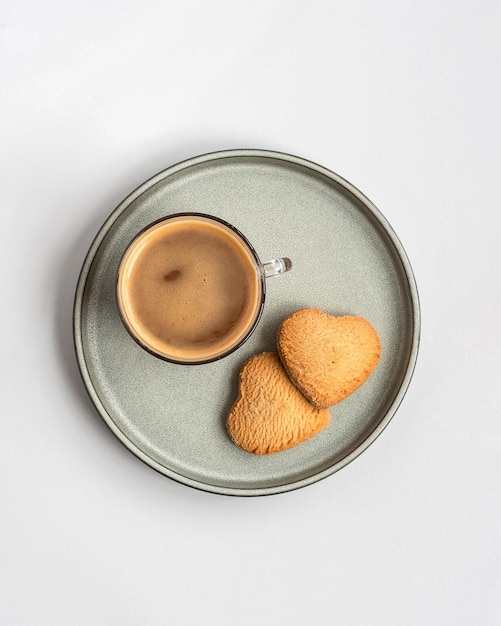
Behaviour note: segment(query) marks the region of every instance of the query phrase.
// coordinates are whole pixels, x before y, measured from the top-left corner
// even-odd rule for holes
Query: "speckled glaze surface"
[[[182,483],[214,493],[250,496],[274,494],[303,487],[330,475],[352,461],[376,439],[394,415],[408,387],[417,358],[420,324],[420,314],[416,285],[407,256],[391,227],[372,203],[352,185],[329,170],[298,157],[263,150],[233,150],[200,156],[173,166],[144,183],[119,205],[97,234],[84,263],[76,291],[74,314],[74,336],[77,359],[85,386],[99,414],[128,449],[154,469]],[[263,261],[285,255],[293,260],[293,271],[267,280],[266,301],[261,321],[250,339],[234,353],[218,362],[202,365],[176,365],[153,357],[132,339],[121,322],[115,299],[116,271],[123,252],[136,233],[150,223],[166,215],[189,211],[207,213],[230,222],[246,235]],[[268,456],[254,456],[233,445],[225,429],[226,414],[237,397],[239,368],[254,353],[275,349],[275,334],[282,319],[302,307],[317,307],[333,315],[364,315],[376,329],[381,339],[381,360],[369,380],[351,396],[331,409],[331,423],[320,434],[292,449]]]

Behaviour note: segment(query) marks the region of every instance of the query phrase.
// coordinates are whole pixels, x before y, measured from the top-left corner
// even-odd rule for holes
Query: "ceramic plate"
[[[203,155],[169,168],[138,187],[110,216],[97,235],[86,257],[77,287],[74,314],[74,334],[77,357],[83,380],[93,403],[111,430],[138,458],[165,475],[187,485],[220,494],[253,496],[278,493],[309,485],[344,467],[372,443],[392,418],[408,386],[416,360],[419,337],[419,308],[416,286],[407,256],[391,227],[373,204],[351,184],[323,167],[294,156],[259,150],[236,150]],[[263,261],[284,255],[293,259],[293,270],[268,280],[264,313],[254,334],[241,348],[221,361],[197,366],[176,365],[157,359],[138,346],[123,326],[114,301],[117,265],[129,241],[146,225],[166,215],[188,211],[208,213],[230,222],[246,235]],[[253,354],[275,349],[275,334],[282,319],[303,306],[319,308],[333,315],[351,314],[366,317],[376,329],[381,339],[381,359],[369,380],[352,395],[331,409],[331,422],[321,433],[292,449],[271,455],[255,456],[236,447],[226,434],[225,418],[236,397],[239,367]]]

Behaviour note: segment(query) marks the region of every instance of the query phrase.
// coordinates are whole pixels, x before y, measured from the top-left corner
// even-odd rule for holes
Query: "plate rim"
[[[278,151],[252,148],[241,148],[208,152],[178,162],[160,171],[140,184],[118,204],[98,230],[87,251],[78,277],[73,306],[73,342],[78,368],[85,388],[96,410],[105,423],[124,446],[129,451],[151,468],[177,482],[199,490],[219,495],[238,496],[256,496],[273,495],[299,489],[323,480],[348,465],[370,446],[384,430],[396,413],[406,394],[415,370],[419,350],[421,331],[421,315],[419,295],[414,273],[407,254],[400,240],[386,218],[367,196],[345,178],[325,167],[302,157]],[[121,431],[106,410],[94,386],[88,369],[83,347],[81,318],[84,294],[90,270],[95,257],[108,232],[119,217],[130,205],[146,191],[162,180],[185,169],[207,162],[240,157],[256,157],[296,164],[323,175],[332,180],[352,194],[369,211],[381,226],[393,245],[400,261],[407,280],[410,296],[413,333],[406,370],[394,399],[379,423],[349,454],[322,471],[300,479],[278,485],[254,488],[228,487],[207,483],[184,476],[162,465],[146,454]]]

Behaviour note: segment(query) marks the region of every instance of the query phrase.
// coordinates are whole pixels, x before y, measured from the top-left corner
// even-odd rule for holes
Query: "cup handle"
[[[277,258],[262,264],[262,268],[265,278],[278,275],[284,273],[288,271],[292,268],[292,263],[289,258],[283,257],[285,258]]]

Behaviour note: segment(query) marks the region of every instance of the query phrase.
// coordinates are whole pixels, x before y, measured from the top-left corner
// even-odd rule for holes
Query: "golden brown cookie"
[[[229,435],[238,446],[249,452],[256,454],[265,454],[281,451],[299,444],[317,433],[328,424],[330,416],[328,410],[321,410],[313,406],[290,381],[276,352],[266,352],[251,357],[242,367],[239,379],[239,395],[228,416],[226,425]]]
[[[283,364],[291,380],[304,395],[318,408],[327,408],[344,399],[362,385],[375,368],[380,356],[380,342],[376,332],[369,322],[362,317],[356,316],[333,317],[318,309],[302,309],[292,314],[283,321],[277,334],[277,348]]]

